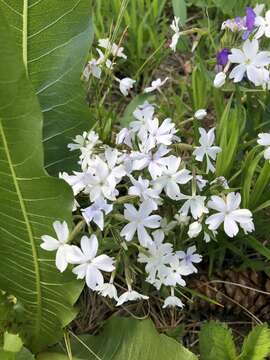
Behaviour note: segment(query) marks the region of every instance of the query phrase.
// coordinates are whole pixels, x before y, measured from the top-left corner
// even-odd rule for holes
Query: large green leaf
[[[85,100],[85,96],[80,83],[80,76],[92,39],[92,29],[90,13],[91,0],[0,0],[0,6],[4,12],[16,38],[16,42],[19,47],[30,78],[36,90],[41,106],[44,118],[45,163],[48,171],[55,174],[60,170],[68,170],[75,166],[74,154],[68,151],[67,146],[71,139],[75,135],[89,128],[91,124],[89,112]]]
[[[61,180],[49,177],[43,169],[42,126],[42,117],[37,99],[27,78],[20,53],[4,16],[0,8],[0,46],[1,50],[0,63],[0,210],[0,289],[15,295],[24,306],[25,314],[25,333],[28,345],[35,351],[55,342],[61,335],[61,329],[76,315],[72,305],[80,293],[81,284],[75,281],[71,273],[60,274],[55,267],[53,254],[40,249],[40,237],[44,234],[52,234],[52,222],[56,219],[66,219],[71,225],[72,194],[69,187]]]
[[[156,360],[160,359],[179,360],[197,360],[196,356],[185,348],[175,340],[167,336],[159,334],[150,320],[139,321],[132,318],[122,318],[114,317],[107,322],[103,331],[97,336],[85,336],[81,337],[81,343],[77,342],[76,346],[72,346],[72,352],[75,357],[79,359],[92,360],[102,359],[107,360]],[[67,360],[67,357],[58,357],[56,353],[52,356],[51,352],[39,356],[37,360]]]

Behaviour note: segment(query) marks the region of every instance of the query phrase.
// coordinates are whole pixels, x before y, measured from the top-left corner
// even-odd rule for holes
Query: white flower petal
[[[64,272],[66,269],[68,265],[68,263],[66,257],[66,251],[64,246],[60,246],[57,251],[56,254],[56,258],[55,260],[57,269],[61,270],[60,271],[60,272]]]
[[[59,221],[55,221],[53,224],[54,229],[57,236],[60,242],[63,243],[67,242],[69,234],[69,231],[67,223],[64,220],[62,223]]]
[[[40,246],[43,249],[48,251],[52,251],[57,250],[60,245],[59,241],[52,237],[48,235],[43,235],[41,238],[43,242]]]
[[[104,279],[102,273],[94,266],[90,264],[87,266],[86,275],[86,283],[89,288],[93,290],[97,287],[96,286],[100,285],[104,283]]]
[[[90,238],[86,237],[88,236],[83,236],[81,239],[81,247],[84,254],[88,260],[91,260],[96,256],[98,248],[98,241],[96,236],[92,234]]]
[[[103,254],[93,259],[92,264],[94,264],[97,269],[108,272],[112,272],[115,268],[114,264],[113,266],[114,261],[112,258],[104,254]]]
[[[231,215],[226,215],[224,221],[224,230],[226,234],[230,237],[234,237],[238,233],[239,229],[237,224],[236,222]]]

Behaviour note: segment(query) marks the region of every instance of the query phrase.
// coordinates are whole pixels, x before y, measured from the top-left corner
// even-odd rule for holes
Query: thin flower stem
[[[145,61],[137,71],[134,77],[137,80],[140,74],[145,67],[151,59],[155,57],[155,56],[164,45],[165,45],[166,41],[167,40],[163,40],[159,46]]]
[[[69,242],[71,242],[81,231],[82,230],[86,223],[84,219],[82,220],[78,223],[76,225],[72,231],[69,236]]]

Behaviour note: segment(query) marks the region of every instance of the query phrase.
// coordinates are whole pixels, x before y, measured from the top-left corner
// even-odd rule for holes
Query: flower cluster
[[[136,81],[131,78],[127,77],[120,79],[113,74],[116,59],[119,58],[126,60],[128,58],[124,53],[124,48],[117,44],[113,43],[107,38],[105,39],[99,39],[98,44],[99,47],[95,48],[100,58],[92,58],[87,64],[84,69],[83,73],[83,77],[86,82],[88,82],[91,76],[101,80],[102,73],[104,70],[109,71],[111,78],[116,81],[119,85],[119,89],[121,93],[125,97],[129,95]],[[159,78],[151,82],[150,86],[145,88],[143,92],[148,93],[155,91],[160,91],[160,88],[167,82],[168,78],[162,80]],[[100,49],[104,49],[105,53]]]
[[[116,59],[119,58],[126,60],[128,58],[124,53],[124,48],[117,44],[113,43],[107,38],[103,39],[99,39],[98,44],[99,47],[95,48],[100,58],[92,58],[87,64],[83,72],[83,77],[85,81],[89,81],[90,76],[100,79],[102,75],[102,71],[106,69],[108,72],[109,70],[113,77],[119,84],[119,89],[123,96],[127,96],[134,85],[136,81],[128,77],[120,79],[114,76],[113,76],[113,72]]]
[[[215,145],[215,129],[206,130],[200,126],[198,134],[199,142],[192,144],[183,144],[175,124],[170,117],[160,121],[156,113],[157,107],[146,102],[133,111],[133,118],[128,127],[121,129],[112,139],[113,146],[104,145],[94,131],[86,132],[76,137],[69,147],[70,151],[78,151],[81,170],[71,174],[63,173],[59,176],[71,185],[74,195],[74,211],[83,224],[84,230],[78,247],[78,236],[68,230],[67,224],[56,221],[53,225],[58,239],[47,235],[43,235],[41,247],[49,251],[56,251],[56,267],[63,272],[69,264],[75,265],[72,270],[79,280],[85,278],[88,287],[102,295],[115,299],[118,305],[139,299],[147,299],[148,296],[135,291],[133,286],[135,269],[131,274],[131,269],[144,266],[145,280],[158,290],[165,286],[170,290],[163,306],[183,306],[182,302],[175,294],[177,288],[186,286],[186,277],[197,271],[196,265],[203,259],[197,252],[198,244],[216,239],[218,232],[223,228],[226,236],[235,237],[241,228],[246,233],[254,230],[251,211],[240,208],[241,198],[239,193],[230,192],[225,178],[215,178],[215,159],[222,149]],[[98,254],[99,239],[115,238],[116,244],[108,250],[110,255]],[[126,281],[127,291],[118,296],[114,278],[122,272]],[[207,116],[206,110],[200,109],[193,116],[193,121],[200,121]],[[104,274],[110,274],[109,281],[104,282]],[[179,156],[182,148],[185,156]],[[117,54],[116,47],[113,52]]]
[[[220,87],[225,84],[227,76],[235,83],[240,83],[243,79],[248,80],[256,86],[261,86],[268,89],[270,88],[270,75],[269,71],[270,59],[270,51],[260,50],[263,38],[270,38],[270,11],[267,11],[264,16],[262,14],[264,9],[264,5],[257,5],[253,10],[250,6],[246,8],[246,16],[226,20],[222,25],[221,29],[236,34],[237,43],[237,47],[223,48],[217,55],[217,68],[218,72],[214,80],[214,87]]]

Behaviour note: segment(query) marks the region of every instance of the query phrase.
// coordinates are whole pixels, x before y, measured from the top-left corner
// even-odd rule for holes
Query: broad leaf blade
[[[26,324],[24,329],[27,343],[35,351],[55,342],[60,338],[63,326],[70,322],[75,315],[72,305],[80,293],[81,284],[76,281],[71,273],[60,274],[55,267],[54,260],[54,254],[46,252],[40,248],[42,234],[52,234],[52,222],[56,219],[64,219],[71,224],[72,195],[69,187],[59,179],[49,177],[43,169],[42,126],[42,117],[37,99],[26,76],[20,53],[13,38],[4,16],[0,8],[0,44],[1,49],[0,68],[0,216],[0,288],[16,296],[24,306]]]
[[[211,322],[204,324],[200,332],[199,343],[200,341],[200,348],[201,360],[235,360],[236,356],[236,351],[231,331],[226,326],[221,323],[211,321]]]
[[[103,331],[97,336],[83,336],[71,346],[73,356],[80,359],[91,360],[103,359],[110,360],[156,360],[160,359],[179,360],[195,360],[198,358],[192,353],[175,340],[165,335],[160,335],[155,328],[151,320],[140,321],[130,318],[123,318],[115,317],[108,320]],[[58,359],[56,352],[52,358],[50,353],[38,356],[38,360],[43,360]],[[59,357],[59,360],[68,360],[68,358]]]
[[[75,164],[74,154],[68,151],[67,145],[73,137],[84,130],[89,129],[91,125],[90,116],[85,99],[85,95],[80,82],[80,76],[92,39],[93,34],[90,13],[90,0],[6,0],[0,2],[0,6],[3,10],[14,34],[22,55],[30,78],[36,90],[44,117],[44,129],[45,163],[47,170],[51,173],[56,174],[61,170],[70,170]]]

